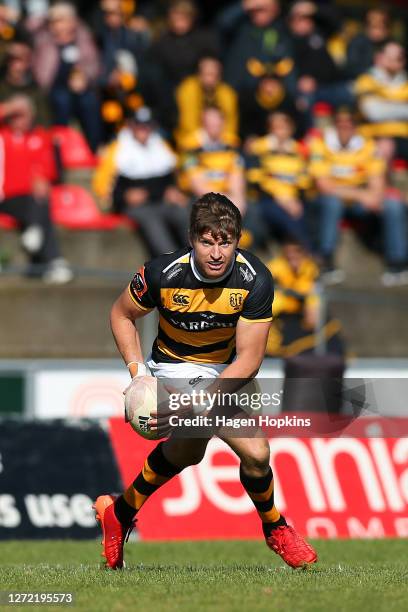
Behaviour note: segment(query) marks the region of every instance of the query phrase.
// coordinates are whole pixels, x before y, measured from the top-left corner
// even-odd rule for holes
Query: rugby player
[[[135,321],[157,308],[159,312],[159,329],[147,366],[154,377],[164,380],[204,378],[219,381],[223,379],[251,379],[256,376],[263,360],[272,317],[273,279],[267,268],[253,255],[237,248],[241,233],[241,216],[237,207],[224,195],[209,193],[200,198],[192,207],[190,226],[190,247],[154,259],[142,267],[115,303],[111,312],[111,326],[116,343],[133,379],[147,374]],[[120,496],[100,495],[93,506],[103,531],[103,553],[108,568],[123,568],[123,547],[144,502],[158,489],[188,466],[199,463],[204,455],[210,436],[191,439],[171,435],[153,449],[133,483]],[[270,450],[266,436],[252,438],[220,436],[240,458],[240,480],[258,512],[267,545],[292,567],[297,569],[317,561],[316,552],[286,521],[274,504],[274,484],[270,461]],[[159,416],[152,412],[151,429],[158,429]]]

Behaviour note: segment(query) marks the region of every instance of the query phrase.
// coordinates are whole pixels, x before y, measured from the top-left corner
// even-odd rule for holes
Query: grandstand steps
[[[125,282],[78,280],[68,286],[58,287],[46,286],[39,281],[28,280],[24,282],[7,279],[0,285],[0,315],[3,322],[0,346],[0,359],[21,358],[114,358],[118,356],[111,334],[109,324],[109,314],[111,306],[125,285]],[[142,333],[142,340],[147,346],[152,340],[147,324],[146,331]]]
[[[76,358],[111,358],[117,355],[110,333],[108,321],[110,307],[135,270],[148,258],[139,237],[126,227],[107,232],[58,230],[64,254],[74,267],[82,272],[71,285],[60,287],[49,287],[37,281],[6,275],[0,277],[0,314],[2,325],[0,348],[0,358],[25,358],[46,357]],[[408,288],[386,289],[381,287],[379,279],[382,269],[381,260],[358,243],[350,229],[342,232],[337,262],[347,273],[346,283],[330,290],[330,311],[342,321],[344,334],[348,342],[346,352],[362,357],[407,357],[408,327],[405,322],[408,297]],[[1,250],[13,254],[12,264],[23,264],[25,260],[19,249],[18,234],[13,232],[2,232]],[[144,333],[146,351],[151,342],[155,327],[147,323]]]
[[[70,285],[62,287],[48,287],[37,281],[3,277],[0,287],[0,314],[2,325],[0,348],[0,358],[110,358],[118,356],[109,329],[109,312],[112,304],[126,283],[125,279],[98,279],[80,278]],[[341,291],[333,296],[331,311],[341,320],[347,344],[347,353],[361,357],[407,357],[408,329],[405,322],[408,294],[407,290],[398,289],[388,290],[384,295],[384,290],[378,288],[361,291]],[[155,325],[147,321],[144,331],[145,351],[150,348]],[[401,306],[405,299],[405,307]]]
[[[144,262],[148,257],[139,234],[126,227],[120,227],[112,231],[84,230],[70,230],[59,228],[58,233],[63,256],[69,261],[74,268],[80,268],[91,271],[100,271],[107,270],[111,271],[132,272]],[[10,263],[23,265],[26,259],[20,247],[18,233],[14,231],[1,232],[1,251],[10,257]]]
[[[133,271],[149,258],[139,234],[126,227],[120,227],[112,231],[58,229],[62,252],[66,258],[73,266],[90,270],[105,270],[127,272]],[[337,257],[337,265],[346,272],[345,287],[378,289],[380,285],[380,277],[383,270],[383,265],[380,257],[366,249],[356,238],[351,229],[344,229],[341,234]],[[2,231],[0,251],[8,256],[12,264],[24,264],[25,256],[21,251],[17,232],[11,231]],[[278,249],[268,249],[267,253],[260,254],[263,260],[268,261]]]
[[[336,265],[346,273],[346,278],[344,282],[344,287],[357,288],[370,288],[375,289],[379,287],[380,282],[380,278],[384,268],[382,258],[377,254],[367,249],[357,238],[353,230],[346,228],[341,233],[336,258]]]

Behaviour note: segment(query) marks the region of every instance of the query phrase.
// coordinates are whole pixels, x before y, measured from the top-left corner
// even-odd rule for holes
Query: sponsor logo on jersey
[[[243,299],[243,295],[240,293],[232,293],[231,292],[229,301],[231,306],[236,310],[237,310],[242,307]]]
[[[180,294],[176,294],[174,295],[173,296],[173,303],[179,305],[185,306],[188,305],[190,300],[188,295]]]
[[[136,294],[140,300],[144,294],[148,289],[144,274],[145,270],[144,265],[135,275],[132,281],[132,287]]]
[[[247,267],[240,267],[239,270],[241,275],[246,282],[251,282],[253,279],[254,278],[252,274]]]
[[[171,318],[170,321],[174,327],[188,331],[200,331],[213,329],[220,328],[232,328],[236,327],[236,323],[232,322],[223,322],[215,321],[211,322],[205,321],[188,321],[190,322],[177,321]]]
[[[169,280],[176,277],[182,270],[182,266],[177,266],[171,270],[170,271],[166,276],[166,279]]]

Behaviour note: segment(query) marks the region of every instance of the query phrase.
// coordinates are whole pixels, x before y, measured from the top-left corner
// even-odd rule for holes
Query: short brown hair
[[[242,220],[239,209],[225,195],[210,192],[206,194],[197,200],[193,205],[190,220],[190,240],[197,240],[203,233],[210,232],[215,239],[220,235],[223,240],[232,235],[233,239],[239,240],[241,234]]]

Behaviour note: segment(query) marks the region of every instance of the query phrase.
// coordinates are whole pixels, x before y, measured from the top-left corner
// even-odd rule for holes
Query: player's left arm
[[[231,364],[220,374],[219,378],[227,378],[246,379],[255,377],[261,365],[264,358],[271,321],[250,322],[239,319],[236,330],[236,350],[237,356],[233,363]]]
[[[256,375],[262,363],[265,354],[269,330],[272,322],[272,306],[274,295],[274,286],[272,276],[268,268],[259,262],[257,267],[256,280],[247,297],[236,328],[236,358],[222,373],[218,378],[227,379],[250,379]]]

